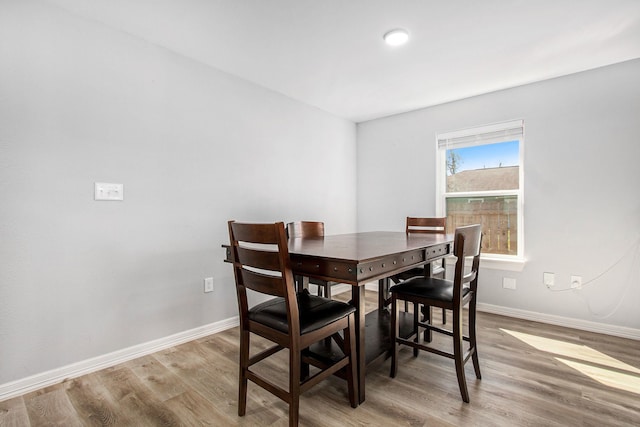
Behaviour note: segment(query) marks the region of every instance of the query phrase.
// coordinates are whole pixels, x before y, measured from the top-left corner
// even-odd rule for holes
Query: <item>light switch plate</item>
[[[103,201],[120,201],[124,200],[123,188],[123,184],[113,183],[103,183],[95,182],[95,191],[94,196],[96,201],[102,200]]]
[[[213,290],[214,285],[213,281],[213,277],[209,277],[204,279],[204,292],[207,293],[212,292]]]
[[[503,277],[503,288],[506,289],[510,289],[515,290],[516,288],[516,280],[515,278]]]

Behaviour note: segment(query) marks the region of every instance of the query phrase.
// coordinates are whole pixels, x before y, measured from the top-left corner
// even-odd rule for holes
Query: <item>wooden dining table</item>
[[[365,399],[365,380],[367,367],[384,360],[390,347],[389,334],[389,315],[385,302],[388,298],[389,276],[432,262],[452,252],[453,235],[433,234],[408,234],[402,232],[374,231],[310,238],[298,238],[290,239],[288,245],[294,274],[352,285],[351,294],[351,302],[356,308],[356,348],[358,355],[358,378],[361,404]],[[378,280],[378,309],[365,313],[365,284]],[[401,334],[409,334],[412,328],[411,318],[401,315]],[[334,350],[326,348],[326,343],[319,343],[310,350],[316,353],[326,352],[329,356]]]
[[[312,277],[351,285],[351,302],[356,308],[356,344],[360,403],[365,402],[365,380],[367,368],[385,359],[390,348],[389,331],[389,313],[385,303],[388,298],[389,277],[401,272],[430,263],[451,253],[453,244],[453,234],[407,234],[403,232],[373,231],[317,237],[289,239],[288,246],[293,273],[305,277]],[[365,313],[365,284],[378,281],[378,309]],[[322,341],[309,349],[316,354],[330,358],[337,355],[339,351],[329,342]],[[401,312],[399,320],[401,335],[409,335],[412,328],[412,317]],[[231,252],[227,250],[227,261]],[[429,272],[430,268],[425,268],[425,272]]]

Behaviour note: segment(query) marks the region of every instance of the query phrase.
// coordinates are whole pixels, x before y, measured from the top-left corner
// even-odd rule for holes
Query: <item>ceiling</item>
[[[287,0],[93,0],[49,0],[72,12],[141,38],[190,58],[354,122],[359,122],[608,65],[640,57],[640,0]],[[408,44],[394,48],[384,45],[381,35],[396,27],[408,29],[411,38]]]

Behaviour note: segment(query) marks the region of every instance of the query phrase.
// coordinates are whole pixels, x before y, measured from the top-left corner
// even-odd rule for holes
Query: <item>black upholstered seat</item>
[[[452,302],[453,298],[453,283],[447,280],[435,278],[414,277],[409,280],[404,281],[392,288],[392,292],[398,292],[404,295],[436,300],[446,302]],[[469,287],[462,287],[462,297],[466,296],[470,289]]]
[[[312,295],[306,289],[301,292],[297,293],[297,298],[299,310],[300,328],[300,333],[304,334],[315,331],[329,323],[332,323],[355,312],[355,307],[344,303]],[[287,310],[284,298],[277,297],[255,306],[249,310],[249,319],[285,333],[289,333],[289,328],[287,320]]]

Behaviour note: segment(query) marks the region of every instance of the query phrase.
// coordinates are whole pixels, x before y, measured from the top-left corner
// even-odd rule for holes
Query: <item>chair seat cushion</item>
[[[412,296],[440,301],[453,302],[453,282],[437,278],[414,277],[390,288],[390,292],[400,295],[405,295]],[[462,291],[463,297],[471,290],[465,286]]]
[[[298,293],[297,297],[299,309],[301,334],[309,333],[322,327],[345,317],[355,311],[355,307],[345,303],[312,295],[306,290]],[[284,333],[288,333],[287,311],[284,298],[278,297],[267,301],[251,308],[248,313],[249,319],[280,331]]]

